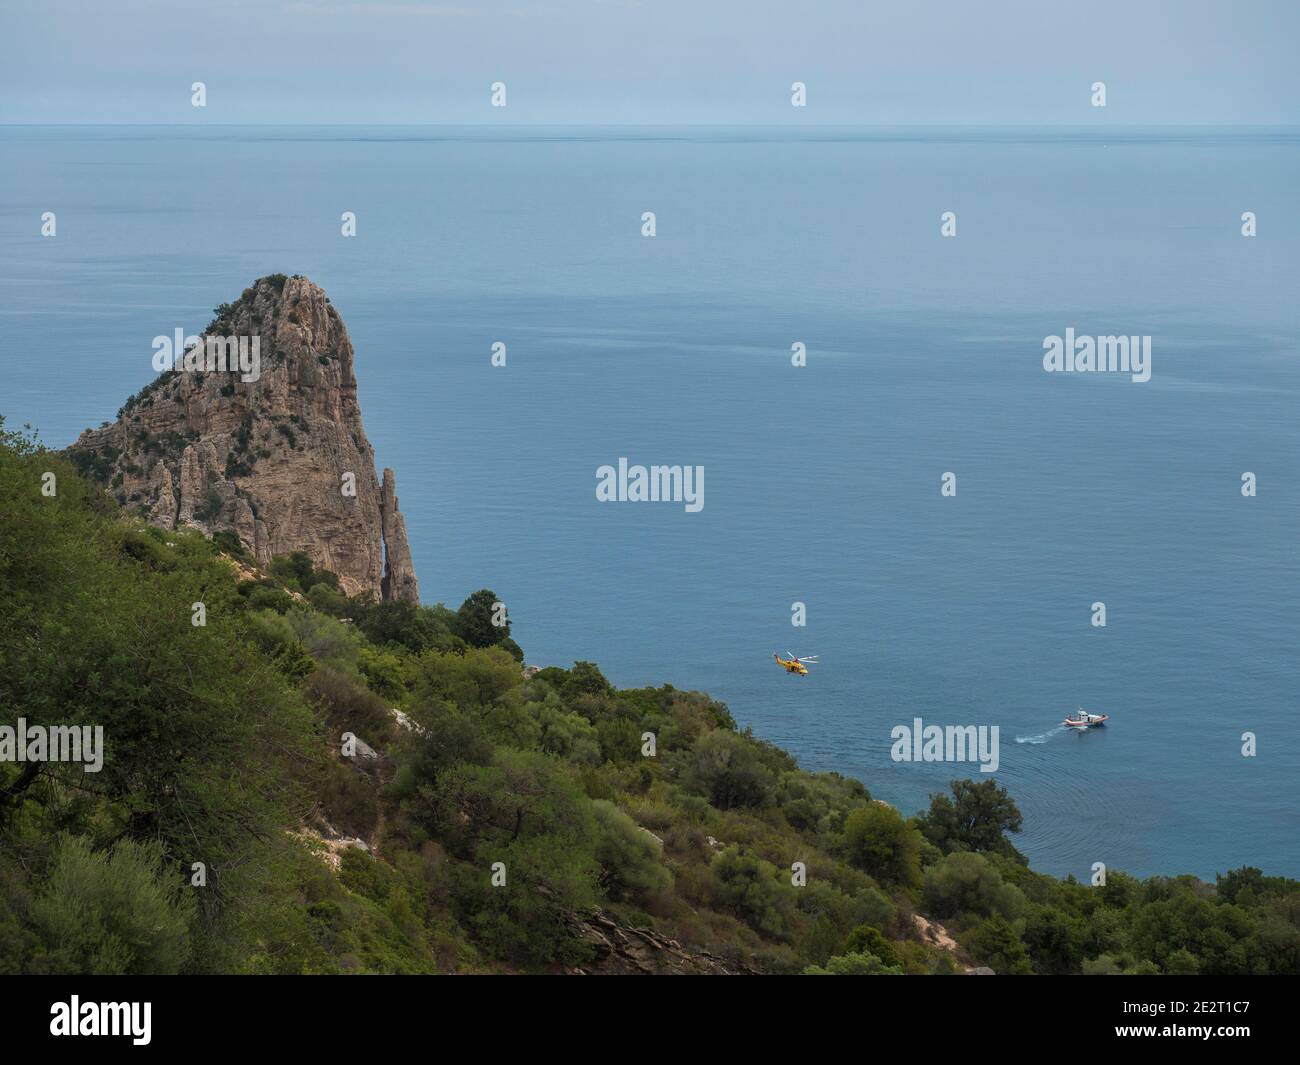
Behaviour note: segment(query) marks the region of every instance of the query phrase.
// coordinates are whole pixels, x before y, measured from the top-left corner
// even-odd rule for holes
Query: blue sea
[[[758,735],[792,751],[806,768],[846,773],[909,813],[978,765],[893,762],[890,731],[902,723],[999,726],[998,772],[1025,815],[1019,846],[1041,870],[1087,878],[1095,861],[1139,875],[1218,872],[1245,864],[1300,877],[1300,210],[1300,130],[1155,129],[6,127],[0,130],[0,414],[63,447],[152,378],[150,339],[179,327],[195,332],[258,275],[301,272],[324,287],[352,332],[364,419],[381,464],[394,467],[424,598],[454,606],[480,586],[497,591],[532,664],[595,660],[616,684],[707,689]],[[1043,339],[1066,332],[1152,336],[1152,378],[1043,372]],[[704,466],[705,506],[598,503],[595,470],[624,456],[634,463]],[[1077,706],[1111,715],[1107,729],[1067,734],[1057,724]],[[809,677],[786,676],[771,652],[821,656]],[[357,237],[340,236],[342,212],[357,213]],[[957,236],[940,237],[942,212],[956,212]],[[56,212],[57,237],[39,235],[44,211]],[[940,496],[943,473],[957,474],[957,496]],[[507,344],[506,368],[489,363],[495,341]],[[1244,471],[1258,477],[1256,498],[1241,495]],[[1245,211],[1257,216],[1258,236],[1240,235]],[[807,627],[791,626],[793,603],[806,604]],[[807,366],[791,366],[793,343],[806,344]],[[656,213],[655,238],[640,235],[645,211]],[[1257,736],[1257,756],[1241,755],[1244,732]],[[1106,627],[1089,623],[1097,601],[1106,603]]]

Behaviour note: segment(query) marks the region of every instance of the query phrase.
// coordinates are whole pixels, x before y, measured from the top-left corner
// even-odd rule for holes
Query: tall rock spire
[[[82,468],[105,484],[120,503],[164,529],[193,525],[208,534],[231,530],[263,567],[275,556],[303,550],[317,567],[335,572],[345,593],[418,601],[418,586],[391,470],[385,470],[382,488],[357,401],[353,346],[343,321],[322,290],[306,278],[275,275],[256,280],[233,304],[222,305],[202,336],[199,351],[207,351],[209,337],[256,339],[259,363],[256,381],[238,370],[181,368],[162,374],[124,405],[115,423],[83,433],[68,453]]]
[[[392,599],[419,603],[418,584],[407,539],[404,517],[400,511],[396,494],[395,475],[391,469],[385,468],[383,472],[380,507],[386,558],[385,572],[382,581],[382,595],[385,600]]]

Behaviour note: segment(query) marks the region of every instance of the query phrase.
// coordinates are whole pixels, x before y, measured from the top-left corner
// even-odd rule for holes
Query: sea
[[[530,664],[596,663],[615,684],[704,690],[726,703],[739,725],[793,753],[805,769],[850,775],[908,814],[965,776],[1004,784],[1024,815],[1015,843],[1039,870],[1088,880],[1096,863],[1138,875],[1214,874],[1243,865],[1300,877],[1300,130],[1289,128],[444,127],[0,126],[0,415],[61,448],[152,379],[152,337],[203,328],[214,309],[266,273],[305,274],[327,291],[354,340],[362,414],[381,465],[393,467],[424,600],[452,605],[484,586],[501,597]],[[1074,334],[1151,336],[1151,375],[1045,372],[1044,341]],[[631,464],[703,467],[704,504],[597,500],[598,468]],[[897,760],[896,729],[931,725],[997,728],[998,765]],[[1059,724],[1076,707],[1109,715],[1107,727],[1076,734]],[[772,653],[819,656],[806,677],[778,669]]]

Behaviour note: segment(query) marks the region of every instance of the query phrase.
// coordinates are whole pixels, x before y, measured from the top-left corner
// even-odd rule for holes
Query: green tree
[[[587,661],[576,661],[564,683],[564,694],[569,696],[586,695],[608,695],[613,693],[613,687],[595,664]]]
[[[932,794],[929,812],[918,817],[918,826],[929,841],[946,852],[957,850],[998,853],[1018,858],[1018,854],[1006,838],[1005,833],[1021,831],[1022,817],[1014,801],[1003,787],[992,780],[967,780],[953,780],[950,785],[952,796]]]
[[[489,589],[481,589],[468,596],[456,612],[453,628],[454,633],[473,647],[485,648],[500,644],[510,636],[511,624],[498,596]]]
[[[0,763],[0,834],[32,829],[49,838],[65,833],[102,839],[157,840],[169,856],[191,856],[208,864],[208,887],[201,897],[203,934],[237,937],[243,913],[253,904],[258,855],[311,808],[304,783],[319,758],[310,712],[288,677],[251,640],[234,575],[205,536],[188,530],[151,530],[123,517],[56,456],[0,438],[0,676],[0,713],[35,724],[102,728],[103,766],[94,774],[73,763]],[[57,474],[58,494],[46,497],[39,490],[46,470]],[[191,626],[191,606],[205,603],[207,625]],[[159,544],[159,553],[136,549],[148,540]],[[215,952],[193,955],[200,966]]]
[[[864,871],[887,883],[909,888],[919,886],[921,879],[920,861],[921,835],[891,806],[874,802],[850,813],[845,821],[842,844],[850,862]]]
[[[587,952],[570,930],[571,917],[596,904],[598,867],[594,851],[596,825],[591,803],[562,764],[543,754],[499,748],[489,766],[456,765],[442,772],[429,794],[439,835],[465,863],[457,872],[456,897],[460,919],[473,928],[493,953],[532,965],[552,960],[579,961]],[[504,884],[493,885],[494,865],[505,878]]]

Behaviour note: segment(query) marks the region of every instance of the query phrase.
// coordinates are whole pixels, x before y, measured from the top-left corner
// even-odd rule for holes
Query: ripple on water
[[[1094,861],[1104,861],[1115,852],[1116,831],[1123,827],[1123,812],[1113,789],[1100,786],[1094,771],[1106,740],[1104,730],[1072,730],[1059,725],[1057,730],[1027,738],[1017,737],[1016,753],[1000,774],[1013,794],[1020,790],[1037,796],[1032,813],[1026,815],[1023,836],[1015,843],[1030,856],[1035,866],[1087,880]]]

